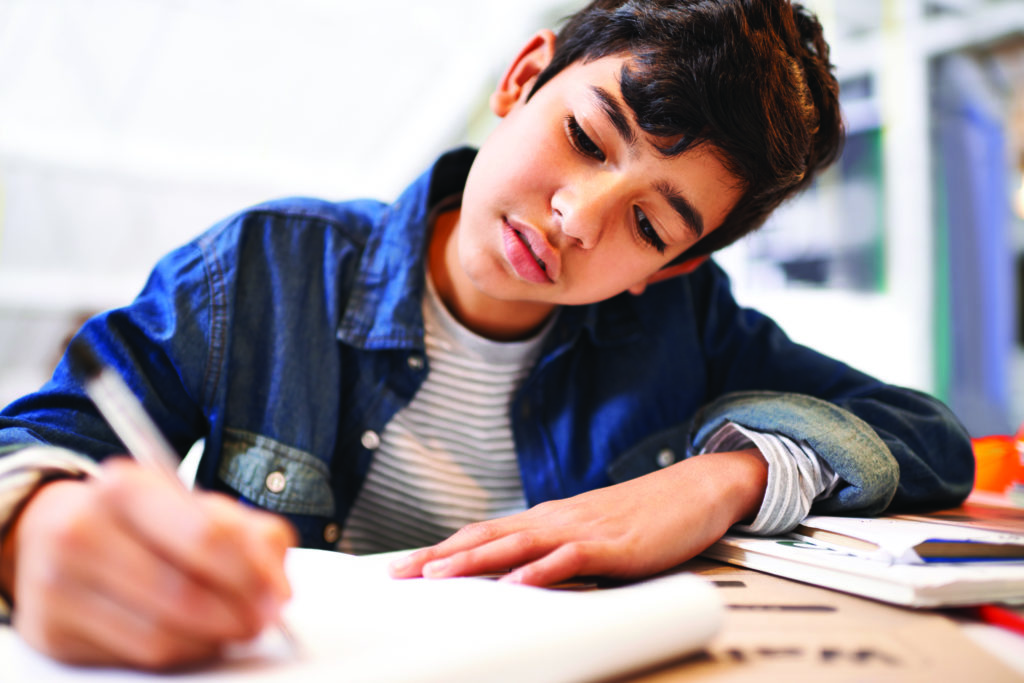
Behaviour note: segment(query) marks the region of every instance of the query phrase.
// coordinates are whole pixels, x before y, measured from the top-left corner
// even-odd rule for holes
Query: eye
[[[566,117],[566,127],[571,143],[576,150],[585,156],[604,162],[606,158],[604,154],[601,150],[586,133],[579,124],[575,116],[571,115]]]
[[[633,207],[635,222],[635,227],[636,233],[641,240],[653,247],[660,253],[665,253],[666,245],[660,237],[651,221],[647,217],[639,207]]]

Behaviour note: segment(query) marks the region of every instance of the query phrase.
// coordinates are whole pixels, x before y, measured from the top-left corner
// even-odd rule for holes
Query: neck
[[[440,300],[449,312],[464,326],[480,336],[499,341],[511,341],[527,338],[543,325],[555,308],[552,304],[524,301],[512,301],[493,298],[478,290],[460,265],[457,238],[460,212],[456,209],[439,215],[432,229],[428,258],[430,273]]]

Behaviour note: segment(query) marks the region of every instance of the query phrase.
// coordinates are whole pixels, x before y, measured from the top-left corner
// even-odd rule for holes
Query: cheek
[[[568,155],[566,144],[559,134],[536,130],[544,124],[536,123],[533,127],[526,119],[516,122],[516,126],[505,132],[510,133],[503,137],[499,169],[507,181],[525,190],[532,188],[536,190],[549,185],[565,175],[564,169],[570,168],[575,159]]]
[[[594,252],[592,260],[597,263],[597,267],[605,269],[610,276],[618,280],[629,281],[630,285],[656,271],[669,259],[669,255],[662,255],[654,248],[640,242],[634,233],[632,227],[620,223],[605,232],[599,248]]]
[[[659,267],[660,261],[654,261],[643,255],[637,256],[630,251],[630,245],[611,245],[600,254],[591,254],[580,263],[579,281],[593,300],[605,299],[625,291],[634,285],[644,280]]]

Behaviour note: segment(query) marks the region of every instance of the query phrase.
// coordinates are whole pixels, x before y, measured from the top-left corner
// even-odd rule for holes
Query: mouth
[[[538,265],[543,271],[547,272],[547,265],[541,258],[534,253],[528,241],[520,231],[513,229],[513,231],[517,237],[523,244],[526,249],[527,249]]]
[[[554,283],[558,275],[558,265],[557,254],[547,244],[542,235],[527,226],[504,219],[502,233],[505,255],[508,262],[518,277],[529,282],[544,284]]]

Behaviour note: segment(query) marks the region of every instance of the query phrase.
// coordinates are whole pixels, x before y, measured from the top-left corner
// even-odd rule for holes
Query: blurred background
[[[269,198],[299,194],[339,200],[363,195],[391,200],[443,150],[462,143],[480,144],[493,124],[485,99],[504,66],[534,29],[552,25],[584,3],[564,0],[393,0],[385,4],[336,0],[0,0],[0,406],[45,382],[68,334],[90,313],[130,301],[156,259],[226,215]],[[808,3],[824,22],[842,86],[849,141],[839,164],[802,197],[785,206],[760,233],[729,248],[717,258],[733,276],[738,300],[771,314],[794,338],[892,382],[921,389],[949,402],[975,436],[1016,431],[1024,411],[1024,0],[820,0]]]

